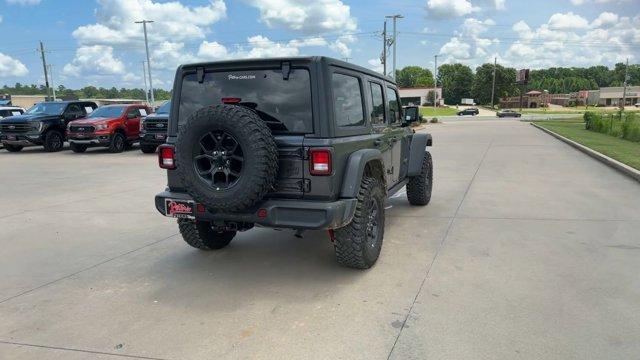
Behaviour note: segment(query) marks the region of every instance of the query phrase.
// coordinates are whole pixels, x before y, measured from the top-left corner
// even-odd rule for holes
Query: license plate
[[[165,135],[161,134],[157,134],[156,133],[155,138],[159,140],[163,140],[165,139]]]
[[[17,137],[14,135],[7,135],[7,140],[17,140]]]
[[[186,200],[165,199],[165,215],[169,217],[178,218],[182,218],[195,219],[195,205],[194,201]]]

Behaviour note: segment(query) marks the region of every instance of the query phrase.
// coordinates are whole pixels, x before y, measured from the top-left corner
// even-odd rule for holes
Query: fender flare
[[[373,160],[379,160],[384,165],[382,158],[382,153],[377,149],[362,149],[354,152],[349,156],[345,170],[340,195],[341,198],[355,198],[360,187],[366,164]]]
[[[407,176],[409,177],[418,175],[421,171],[423,158],[426,151],[426,146],[432,146],[432,136],[429,134],[421,133],[417,133],[413,135],[412,140],[410,146],[408,167]]]

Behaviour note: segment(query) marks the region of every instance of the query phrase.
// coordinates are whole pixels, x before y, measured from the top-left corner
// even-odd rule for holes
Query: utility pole
[[[434,116],[435,114],[437,97],[437,61],[438,55],[435,55],[434,58],[434,91],[433,100]]]
[[[48,64],[49,73],[51,80],[51,87],[52,91],[53,101],[56,101],[56,95],[54,82],[53,78],[53,74],[52,65]]]
[[[397,44],[397,27],[396,23],[398,18],[403,18],[403,16],[399,14],[398,14],[390,16],[386,16],[386,18],[389,18],[393,19],[393,69],[393,74],[392,76],[395,81],[396,78],[396,56],[397,50],[396,52]]]
[[[147,85],[146,67],[145,65],[146,61],[142,61],[142,66],[144,83],[145,95],[146,102],[149,106],[149,93]]]
[[[383,32],[383,50],[382,55],[381,62],[383,66],[383,75],[387,75],[386,67],[387,57],[387,22],[385,19],[384,23]]]
[[[494,109],[494,101],[495,89],[496,75],[497,61],[497,57],[494,58],[493,78],[492,84],[491,101],[491,108]]]
[[[623,97],[623,101],[621,106],[621,110],[624,110],[626,105],[626,97],[628,81],[629,77],[628,76],[628,57],[626,60],[625,72],[624,83]]]
[[[39,51],[41,54],[41,56],[43,67],[45,79],[45,83],[47,94],[47,98],[51,97],[50,96],[50,87],[48,75],[48,70],[46,62],[44,46],[41,40],[40,43],[40,47]]]
[[[152,80],[151,68],[149,51],[147,33],[147,23],[152,23],[155,21],[147,20],[143,20],[141,21],[137,21],[134,23],[143,24],[144,37],[145,43],[147,62],[148,76],[149,78],[150,94],[152,106],[155,101]]]

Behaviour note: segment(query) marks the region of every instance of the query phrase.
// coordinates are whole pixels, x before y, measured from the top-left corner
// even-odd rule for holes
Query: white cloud
[[[42,1],[40,0],[7,0],[5,1],[9,4],[28,5],[36,5],[40,3]]]
[[[471,45],[461,40],[457,37],[453,37],[440,49],[440,53],[449,57],[446,61],[450,61],[454,60],[457,61],[464,60],[470,58]]]
[[[82,45],[102,45],[133,44],[141,46],[143,37],[142,25],[134,22],[145,19],[154,20],[154,23],[148,24],[149,39],[151,43],[168,41],[177,42],[196,39],[203,39],[209,31],[209,27],[226,16],[226,4],[221,0],[212,0],[205,6],[188,7],[176,1],[166,2],[155,2],[151,0],[98,0],[98,7],[95,11],[97,23],[81,26],[74,30],[72,34]]]
[[[315,1],[299,0],[252,0],[249,2],[260,10],[260,20],[270,27],[281,27],[293,30],[302,31],[308,33],[320,33],[328,31],[353,31],[357,29],[357,21],[351,15],[349,6],[344,4],[341,0],[319,0]]]
[[[2,53],[0,53],[0,77],[18,77],[27,75],[29,71],[25,65],[20,61]]]
[[[591,24],[591,26],[596,28],[601,27],[608,27],[613,25],[617,23],[619,19],[618,15],[610,12],[602,12]]]
[[[454,32],[454,36],[441,48],[440,53],[445,56],[443,62],[457,62],[470,63],[476,58],[481,57],[485,57],[495,46],[499,44],[499,40],[483,37],[483,34],[488,32],[491,26],[497,25],[492,19],[481,20],[473,18],[467,18],[460,27],[460,29]]]
[[[506,7],[506,0],[494,0],[494,7],[498,10],[504,10]]]
[[[383,65],[381,61],[381,59],[369,59],[368,62],[369,68],[379,73],[383,73],[384,69],[383,70]]]
[[[92,75],[102,76],[107,75],[116,75],[125,73],[125,67],[122,61],[116,58],[113,54],[113,48],[109,46],[99,45],[82,46],[77,49],[74,59],[63,67],[62,74],[71,77],[80,77]]]
[[[584,18],[572,12],[566,13],[556,13],[551,16],[548,22],[550,28],[554,30],[575,29],[580,29],[587,28],[589,25],[588,21]]]
[[[472,3],[466,0],[428,0],[427,5],[429,16],[436,18],[442,18],[444,19],[464,16],[480,10],[478,7],[472,5]]]

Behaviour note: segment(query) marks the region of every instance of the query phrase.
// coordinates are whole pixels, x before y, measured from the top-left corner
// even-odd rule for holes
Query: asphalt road
[[[298,240],[291,233],[260,229],[241,234],[226,250],[202,253],[183,245],[174,222],[155,213],[152,196],[163,188],[164,176],[153,157],[133,151],[118,155],[94,150],[82,155],[67,152],[49,154],[33,148],[18,154],[0,153],[0,359],[110,359],[133,357],[172,359],[632,359],[640,358],[640,185],[527,124],[510,120],[429,124],[434,137],[435,186],[431,205],[421,208],[409,206],[402,195],[389,201],[385,242],[379,263],[368,271],[355,271],[337,266],[326,234],[315,231]]]

